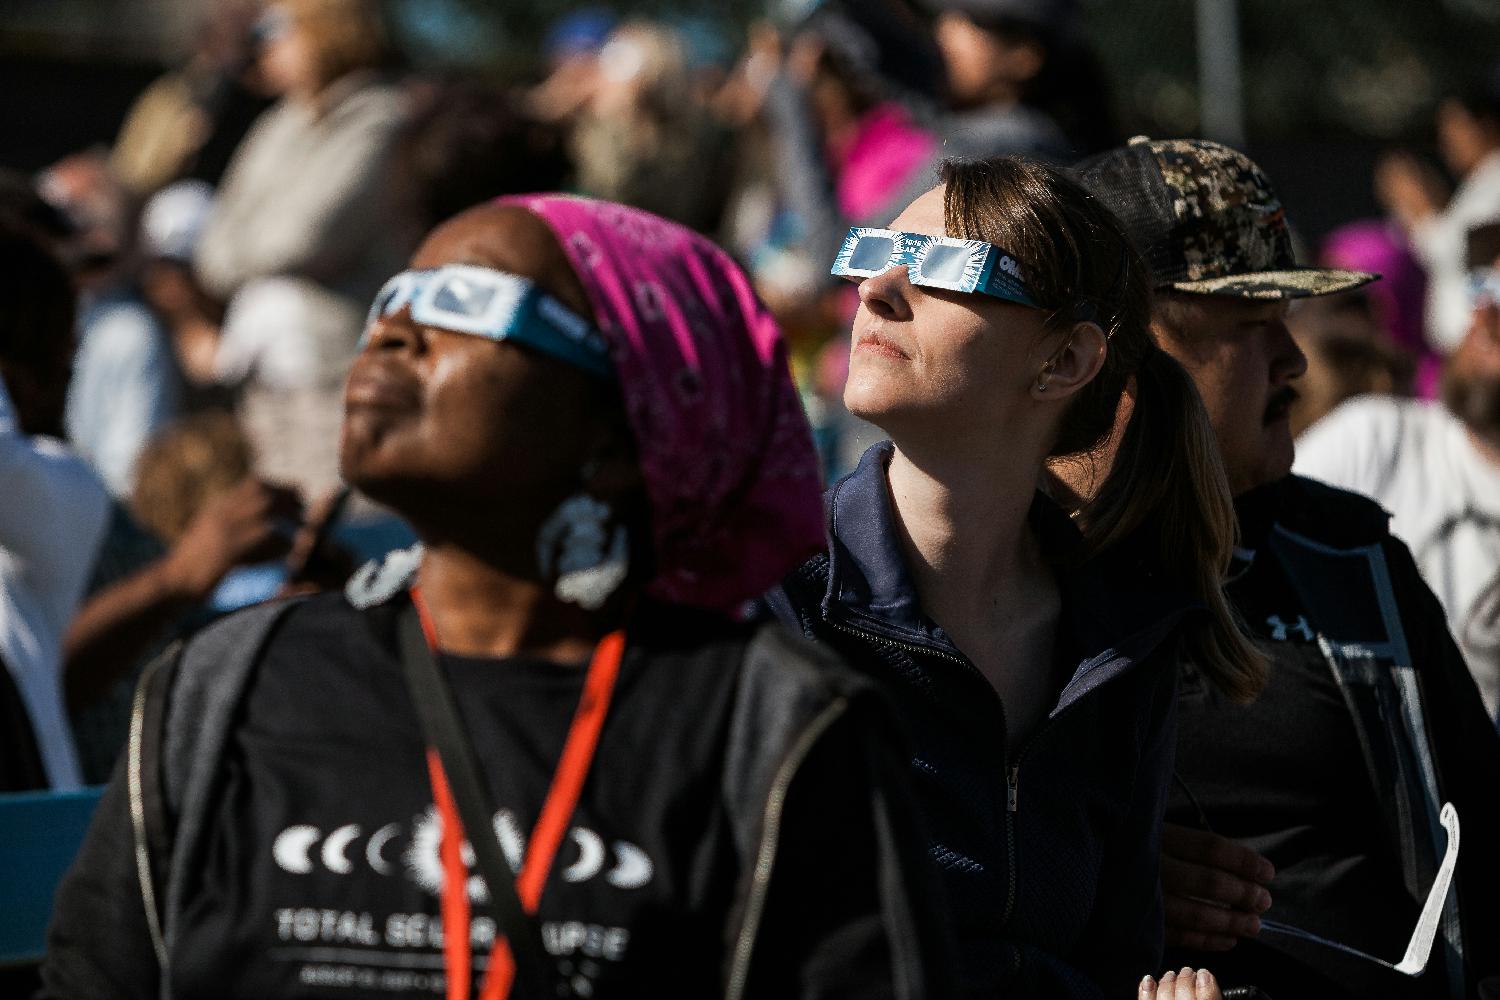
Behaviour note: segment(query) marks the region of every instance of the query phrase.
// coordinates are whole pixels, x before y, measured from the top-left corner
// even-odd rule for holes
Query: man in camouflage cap
[[[1500,974],[1500,851],[1500,742],[1437,606],[1404,545],[1389,535],[1386,512],[1364,497],[1290,475],[1294,447],[1286,415],[1307,362],[1284,323],[1291,300],[1358,288],[1376,275],[1297,265],[1283,208],[1265,174],[1244,154],[1214,142],[1137,140],[1078,165],[1082,183],[1121,217],[1154,272],[1153,330],[1159,345],[1193,376],[1213,425],[1236,504],[1241,537],[1226,593],[1271,659],[1268,686],[1254,705],[1236,705],[1208,686],[1190,663],[1180,679],[1178,770],[1163,836],[1162,872],[1168,943],[1180,949],[1173,963],[1210,967],[1226,986],[1254,984],[1276,997],[1473,997],[1480,979]],[[1454,885],[1435,914],[1437,944],[1423,974],[1414,978],[1395,972],[1449,844],[1439,812],[1446,801],[1455,804],[1465,832]]]

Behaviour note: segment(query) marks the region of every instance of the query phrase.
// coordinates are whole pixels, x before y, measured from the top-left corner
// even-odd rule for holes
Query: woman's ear
[[[1039,402],[1067,398],[1081,389],[1096,377],[1103,366],[1107,350],[1107,337],[1100,326],[1093,322],[1078,322],[1064,333],[1058,346],[1043,363],[1031,388],[1031,396]]]

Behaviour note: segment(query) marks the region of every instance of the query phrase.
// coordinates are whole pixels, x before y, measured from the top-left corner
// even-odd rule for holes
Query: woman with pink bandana
[[[346,593],[253,609],[202,632],[143,681],[133,747],[59,896],[44,978],[47,996],[580,996],[942,996],[926,935],[937,935],[925,891],[904,868],[903,757],[879,699],[838,664],[775,627],[742,624],[739,609],[823,544],[817,465],[774,322],[725,253],[691,232],[637,209],[541,195],[476,207],[437,228],[377,298],[347,387],[341,463],[346,480],[409,518],[424,546],[359,575]]]

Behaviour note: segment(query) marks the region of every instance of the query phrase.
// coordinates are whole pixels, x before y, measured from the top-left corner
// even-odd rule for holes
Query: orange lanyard
[[[596,750],[625,649],[624,630],[607,634],[594,652],[564,747],[528,846],[515,890],[527,915],[535,915],[549,873],[576,807]],[[428,771],[435,803],[442,821],[439,853],[444,873],[441,904],[448,1000],[469,1000],[471,985],[470,905],[467,890],[468,872],[462,858],[463,828],[436,748],[427,748]],[[496,935],[479,1000],[503,1000],[508,997],[515,972],[514,960],[504,935]],[[417,587],[409,592],[429,648],[436,654],[439,648],[436,631]],[[477,834],[494,836],[490,830]]]

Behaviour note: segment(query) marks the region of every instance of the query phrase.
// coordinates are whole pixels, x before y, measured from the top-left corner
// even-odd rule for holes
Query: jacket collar
[[[1372,499],[1300,476],[1289,475],[1281,479],[1259,486],[1236,497],[1234,501],[1241,546],[1252,553],[1263,545],[1273,528],[1279,527],[1299,534],[1315,537],[1322,543],[1339,548],[1358,548],[1379,544],[1388,535],[1390,514]]]
[[[821,610],[828,621],[953,656],[963,656],[941,627],[925,616],[901,551],[886,476],[894,446],[887,440],[868,448],[855,471],[833,486],[825,496],[830,541],[828,583]],[[1054,712],[1146,657],[1169,635],[1183,616],[1202,607],[1197,601],[1155,579],[1144,558],[1128,546],[1060,572],[1065,636],[1080,662]],[[1030,509],[1029,522],[1049,556],[1061,561],[1083,541],[1073,522],[1058,505],[1038,491]]]

